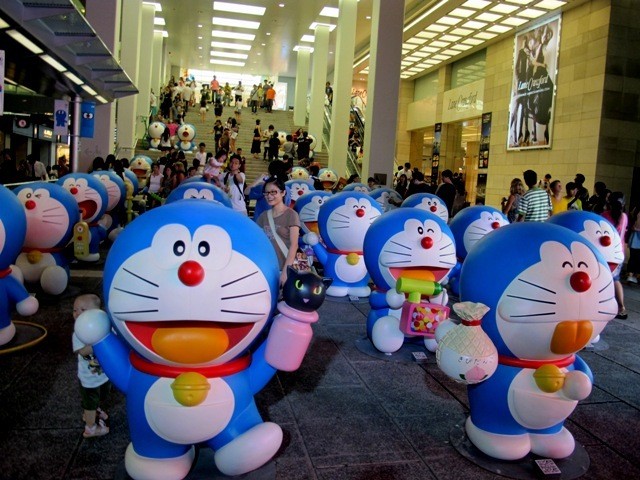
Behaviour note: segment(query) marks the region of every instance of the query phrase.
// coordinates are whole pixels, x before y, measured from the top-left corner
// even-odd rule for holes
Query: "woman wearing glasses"
[[[264,231],[270,240],[277,255],[281,272],[279,284],[283,285],[287,278],[286,267],[294,264],[298,244],[300,221],[297,212],[285,205],[284,200],[286,193],[284,181],[276,177],[271,177],[263,184],[263,194],[271,208],[263,212],[256,222]]]

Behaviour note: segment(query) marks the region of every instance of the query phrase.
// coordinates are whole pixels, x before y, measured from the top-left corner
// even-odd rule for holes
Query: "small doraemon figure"
[[[449,218],[448,215],[448,210],[445,202],[434,194],[426,193],[415,193],[406,198],[402,203],[401,207],[414,207],[419,208],[434,214],[441,218],[443,221],[447,222]]]
[[[150,149],[158,149],[160,143],[161,137],[165,130],[166,126],[163,122],[155,121],[150,124],[147,132],[149,137],[149,141]]]
[[[407,300],[404,293],[400,293],[395,289],[399,280],[416,280],[435,287],[433,293],[424,297],[431,303],[446,306],[448,299],[446,289],[442,289],[440,284],[455,264],[455,244],[451,231],[439,217],[420,209],[412,208],[401,208],[385,214],[373,223],[367,232],[364,243],[364,257],[367,269],[376,287],[369,299],[371,307],[367,320],[367,334],[376,348],[381,352],[390,353],[398,351],[405,341],[415,341],[416,337],[406,336],[400,329],[401,309]],[[431,335],[423,337],[425,346],[429,351],[435,351],[437,344]]]
[[[342,192],[332,196],[320,208],[318,221],[319,235],[311,233],[304,236],[304,242],[312,246],[317,259],[324,267],[326,276],[332,279],[333,283],[327,290],[327,295],[335,297],[353,296],[360,297],[369,297],[370,289],[368,285],[369,278],[363,257],[363,244],[366,233],[373,221],[382,214],[382,209],[369,195],[356,192]],[[322,238],[324,245],[318,241]]]
[[[108,196],[108,202],[105,214],[100,218],[99,223],[106,228],[108,234],[120,227],[120,215],[125,203],[126,197],[126,187],[123,178],[119,177],[114,171],[95,171],[90,174],[99,179],[106,188]]]
[[[11,321],[11,315],[14,305],[19,315],[33,315],[38,309],[38,302],[35,297],[30,296],[24,287],[12,273],[11,265],[18,255],[23,244],[27,228],[27,224],[23,206],[13,192],[5,187],[0,185],[0,229],[0,296],[3,300],[0,304],[0,345],[5,345],[13,339],[17,328]]]
[[[298,214],[300,218],[303,235],[310,232],[317,234],[319,234],[318,219],[320,208],[332,195],[330,192],[320,191],[312,191],[312,192],[302,195],[297,201],[293,208]]]
[[[124,456],[127,473],[134,479],[182,479],[187,475],[194,459],[194,444],[205,444],[215,451],[215,465],[225,475],[240,475],[260,467],[270,460],[282,444],[282,429],[274,423],[262,421],[253,396],[262,389],[276,372],[276,367],[264,357],[272,342],[283,345],[276,331],[263,335],[274,313],[279,290],[278,263],[272,245],[259,227],[245,216],[213,202],[195,199],[175,202],[149,211],[129,224],[113,245],[108,255],[104,272],[104,296],[107,313],[96,310],[85,312],[76,321],[75,332],[80,340],[91,345],[106,374],[126,396],[131,441]],[[308,342],[308,338],[289,334],[286,346],[299,355],[298,342]],[[291,364],[288,350],[279,349],[276,356],[278,362]]]
[[[403,200],[399,193],[392,189],[387,187],[380,187],[373,190],[368,194],[373,198],[379,203],[383,210],[383,212],[387,212],[397,208],[402,205]]]
[[[178,128],[177,133],[178,140],[177,146],[180,150],[185,151],[192,151],[196,146],[194,141],[196,134],[196,129],[194,125],[185,123]]]
[[[293,180],[309,180],[310,176],[309,171],[305,168],[300,166],[296,166],[292,168],[290,175],[290,179]]]
[[[101,181],[90,174],[80,173],[72,173],[66,175],[56,182],[73,195],[79,207],[81,216],[81,221],[87,223],[89,228],[88,234],[89,236],[88,242],[89,244],[88,253],[76,257],[80,260],[88,262],[94,262],[98,261],[100,257],[99,250],[99,245],[107,237],[106,229],[98,221],[105,213],[108,203],[108,197],[107,190]]]
[[[347,185],[341,190],[344,191],[357,191],[363,193],[370,193],[370,188],[366,185],[362,183],[352,183]]]
[[[486,380],[468,387],[471,414],[466,423],[466,432],[472,443],[487,455],[502,460],[516,460],[530,453],[549,458],[564,458],[572,454],[575,444],[573,436],[563,425],[578,403],[590,394],[592,387],[592,374],[588,366],[576,353],[598,335],[617,312],[611,271],[602,256],[581,236],[565,228],[546,223],[527,222],[510,225],[488,235],[471,250],[463,265],[460,286],[462,300],[482,303],[491,309],[483,318],[481,326],[496,347],[499,355],[499,363],[496,372]]]
[[[228,195],[221,188],[203,181],[198,182],[194,181],[187,183],[183,182],[170,193],[165,202],[165,204],[171,203],[183,199],[201,199],[211,201],[222,205],[229,208],[233,208]]]
[[[333,191],[333,190],[337,184],[339,177],[336,172],[332,169],[328,168],[323,168],[319,170],[318,177],[319,181],[322,183],[324,191]]]
[[[143,188],[147,185],[147,181],[151,173],[153,161],[151,158],[145,155],[138,155],[140,154],[134,156],[131,160],[129,165],[129,169],[135,174],[138,180],[139,188]]]
[[[490,206],[478,205],[462,209],[451,221],[449,225],[454,237],[455,241],[458,264],[452,271],[449,276],[447,285],[449,289],[455,296],[459,296],[459,275],[462,264],[468,253],[485,235],[509,224],[507,217],[498,210]]]
[[[294,208],[296,201],[303,195],[310,192],[315,191],[315,189],[312,181],[308,180],[288,180],[285,185],[290,201],[289,207]]]
[[[21,271],[25,281],[34,284],[39,284],[44,292],[51,295],[60,295],[68,286],[69,274],[68,260],[63,251],[71,239],[74,225],[78,222],[80,217],[77,203],[72,194],[59,185],[42,182],[34,182],[17,188],[14,192],[25,210],[27,225],[26,234],[22,250],[16,261],[16,265]]]

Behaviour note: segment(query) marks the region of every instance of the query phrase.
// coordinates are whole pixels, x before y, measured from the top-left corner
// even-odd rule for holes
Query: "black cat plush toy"
[[[265,356],[269,364],[283,371],[294,371],[299,367],[306,352],[312,336],[311,323],[315,323],[318,319],[317,309],[321,306],[325,298],[326,290],[333,280],[329,278],[323,278],[310,271],[298,271],[288,266],[287,273],[287,280],[283,286],[283,299],[277,306],[279,313],[274,319],[267,346]]]

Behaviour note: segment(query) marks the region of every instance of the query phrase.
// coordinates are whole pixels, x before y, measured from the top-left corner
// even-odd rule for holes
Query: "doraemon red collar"
[[[522,368],[536,369],[545,365],[553,364],[559,368],[564,368],[574,363],[575,361],[575,355],[555,360],[548,359],[542,360],[530,360],[520,359],[503,355],[499,355],[498,358],[499,364],[507,366]]]
[[[215,378],[229,376],[244,370],[250,366],[251,362],[251,355],[249,354],[221,365],[204,367],[182,367],[170,366],[153,363],[143,358],[133,351],[130,354],[130,361],[132,366],[141,372],[160,377],[176,378],[181,374],[188,372],[195,372],[200,374],[207,378]]]
[[[363,251],[345,251],[337,249],[330,248],[326,248],[329,253],[341,255],[347,255],[351,253],[354,253],[360,256],[364,255],[363,254]]]
[[[12,270],[11,268],[5,268],[7,269],[0,270],[0,279],[4,278],[11,274]]]
[[[59,247],[47,248],[41,247],[43,248],[22,247],[22,252],[27,253],[35,252],[48,253],[58,253],[63,251],[63,248]]]

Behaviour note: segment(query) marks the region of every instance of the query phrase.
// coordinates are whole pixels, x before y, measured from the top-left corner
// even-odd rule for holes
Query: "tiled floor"
[[[299,371],[279,374],[256,398],[263,417],[281,425],[285,433],[285,443],[272,464],[250,477],[287,479],[489,479],[498,477],[461,456],[451,442],[468,409],[465,388],[448,380],[438,369],[431,354],[425,363],[389,361],[363,353],[356,343],[365,336],[366,303],[355,304],[325,301],[311,347]],[[71,351],[71,294],[54,304],[44,305],[31,320],[48,328],[49,335],[43,343],[26,351],[0,356],[0,478],[9,480],[28,479],[106,479],[123,476],[123,454],[129,441],[123,397],[115,389],[112,396],[111,432],[102,438],[84,439],[76,380],[76,360]],[[595,387],[590,397],[579,405],[566,424],[591,458],[585,479],[640,479],[640,286],[625,287],[629,320],[613,320],[601,336],[609,349],[580,353],[595,373]],[[73,277],[73,291],[100,291],[100,277],[83,275]],[[207,465],[198,464],[200,476]]]

